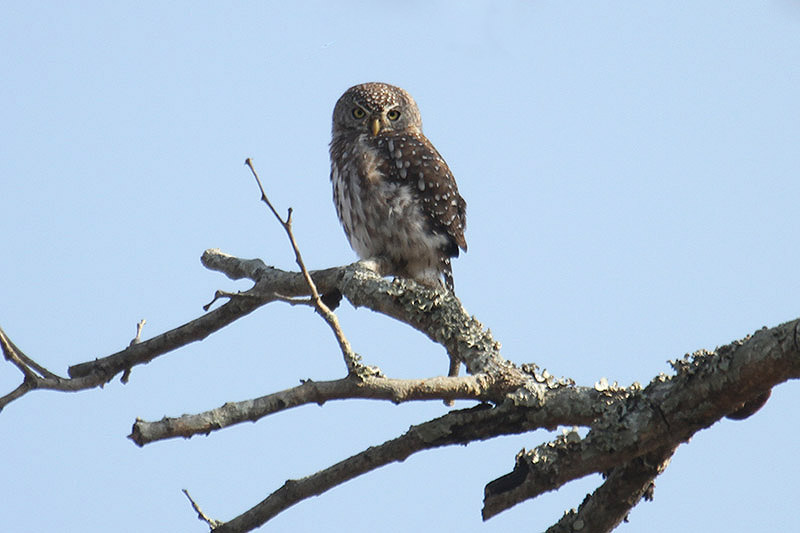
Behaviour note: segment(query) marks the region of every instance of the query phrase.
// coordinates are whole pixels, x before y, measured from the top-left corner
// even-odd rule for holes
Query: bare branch
[[[221,329],[237,319],[247,315],[259,307],[275,299],[258,291],[258,296],[253,295],[255,288],[246,292],[240,297],[233,298],[225,304],[190,322],[152,338],[129,346],[120,352],[92,361],[71,366],[68,372],[71,377],[83,377],[95,374],[105,376],[110,380],[116,374],[134,366],[147,363],[159,356],[191,343],[204,339],[212,333]]]
[[[136,334],[134,338],[130,341],[129,346],[141,343],[141,336],[146,320],[142,319],[137,323]],[[131,368],[129,367],[124,370],[120,381],[124,384],[128,383],[131,373]]]
[[[127,348],[114,354],[70,367],[68,373],[72,379],[60,377],[27,357],[0,328],[0,343],[6,360],[15,365],[25,376],[23,383],[14,390],[0,398],[0,410],[11,402],[36,389],[46,389],[72,392],[102,386],[119,373],[123,372],[123,382],[127,382],[132,366],[147,363],[157,357],[188,344],[202,339],[276,298],[258,289],[254,288],[242,293],[232,294],[224,293],[230,301],[205,315],[146,341],[141,341],[141,333],[145,320],[137,324],[137,335]],[[260,260],[239,263],[252,274],[259,268],[269,270]]]
[[[38,377],[32,369],[22,361],[18,351],[2,329],[0,329],[0,343],[5,359],[10,362],[20,370],[24,377],[25,381],[29,381],[33,383],[37,381]]]
[[[121,372],[127,379],[130,369],[183,346],[203,339],[261,306],[276,300],[311,295],[303,273],[287,272],[267,266],[260,260],[244,260],[223,254],[217,250],[207,250],[201,260],[209,268],[223,272],[233,279],[247,278],[255,281],[255,286],[245,292],[233,293],[218,291],[216,298],[229,298],[228,302],[200,317],[150,339],[141,341],[141,332],[136,333],[139,341],[114,354],[71,366],[68,371],[70,379],[60,377],[30,359],[3,333],[5,357],[26,375],[26,381],[13,391],[0,398],[0,409],[32,390],[46,388],[51,390],[76,391],[104,385]],[[450,353],[472,362],[473,368],[491,368],[493,365],[482,365],[481,358],[492,361],[482,353],[482,347],[499,347],[478,322],[467,314],[456,300],[442,299],[434,293],[414,284],[390,283],[357,263],[349,266],[309,272],[316,286],[327,292],[346,286],[350,300],[388,314],[404,318],[404,322],[420,327],[430,337],[442,341]],[[457,338],[448,334],[436,320],[443,317],[452,322],[467,324],[465,342],[459,343]],[[494,366],[514,366],[497,358]],[[525,378],[513,372],[518,377],[510,382],[522,383]],[[412,294],[416,292],[420,294],[416,299]]]
[[[182,491],[185,495],[189,501],[192,507],[197,514],[199,519],[207,524],[212,530],[220,526],[222,522],[213,519],[209,517],[205,514],[186,489],[182,489]]]
[[[464,362],[470,374],[487,373],[499,375],[520,383],[526,379],[513,364],[500,356],[500,345],[476,318],[470,315],[454,295],[422,286],[412,281],[399,279],[390,282],[358,262],[344,267],[309,272],[317,287],[324,293],[338,288],[355,307],[365,307],[396,319],[411,326],[446,348],[449,358]],[[265,266],[261,261],[240,259],[215,249],[209,249],[203,254],[202,261],[207,268],[224,273],[231,279],[249,279],[257,283],[252,292],[271,298],[276,292],[288,297],[308,295],[309,291],[300,275]]]
[[[20,398],[31,391],[41,389],[71,392],[102,386],[110,377],[98,374],[74,379],[66,379],[53,374],[34,362],[20,351],[0,327],[0,344],[5,358],[17,367],[24,374],[24,380],[17,388],[0,398],[0,410],[10,403]]]
[[[485,519],[536,495],[593,472],[608,472],[608,480],[576,511],[567,515],[554,528],[589,524],[592,530],[611,530],[641,498],[649,496],[654,478],[665,466],[675,448],[698,431],[726,416],[747,417],[765,402],[773,385],[800,377],[800,319],[787,323],[711,351],[700,351],[673,363],[675,376],[660,375],[647,386],[622,389],[602,383],[593,388],[577,387],[530,366],[518,368],[501,357],[498,344],[476,319],[470,316],[457,299],[403,280],[387,281],[359,264],[319,271],[294,273],[268,267],[258,260],[243,260],[209,249],[203,256],[203,264],[234,279],[250,278],[256,285],[243,293],[219,293],[230,300],[206,315],[147,341],[135,343],[117,354],[69,368],[71,379],[61,378],[30,359],[0,330],[0,342],[5,358],[19,369],[25,379],[16,389],[0,398],[0,408],[36,389],[75,391],[104,385],[118,373],[208,335],[264,304],[283,298],[299,304],[297,297],[314,297],[306,278],[311,278],[318,291],[338,289],[355,305],[365,306],[409,324],[444,346],[451,358],[464,361],[472,377],[423,380],[394,380],[370,376],[317,383],[313,382],[247,402],[226,405],[206,413],[153,422],[136,421],[131,438],[140,445],[161,439],[207,432],[246,420],[253,420],[296,405],[350,397],[366,397],[396,401],[459,398],[487,400],[500,405],[455,412],[413,427],[409,432],[311,476],[288,483],[252,509],[218,529],[222,531],[245,531],[249,524],[259,524],[306,497],[323,492],[353,477],[425,449],[564,425],[588,425],[591,429],[584,439],[570,434],[520,455],[513,472],[487,485],[483,512]]]
[[[601,472],[630,462],[636,458],[661,449],[673,448],[686,441],[696,432],[713,424],[727,415],[740,409],[743,403],[759,397],[778,383],[800,377],[800,346],[796,340],[800,319],[769,329],[758,330],[752,337],[723,346],[712,352],[701,350],[672,363],[677,371],[676,376],[659,375],[639,394],[617,400],[591,426],[589,433],[583,439],[564,436],[518,456],[514,471],[488,484],[485,493],[483,516],[487,519],[523,501],[559,487],[571,480],[596,472]]]
[[[317,473],[297,480],[290,480],[264,500],[246,512],[215,529],[215,533],[250,531],[302,500],[317,495],[358,476],[390,463],[402,461],[419,451],[491,438],[501,435],[521,433],[544,427],[552,427],[563,423],[568,419],[581,419],[587,422],[595,417],[600,393],[591,389],[559,386],[551,391],[552,401],[546,402],[553,409],[541,409],[518,407],[510,403],[493,408],[483,404],[471,409],[453,411],[439,418],[412,427],[402,436],[366,450]]]
[[[309,380],[296,387],[251,400],[227,403],[215,409],[202,413],[172,418],[167,417],[155,422],[138,420],[134,423],[130,439],[140,446],[159,440],[205,434],[236,424],[249,421],[254,422],[266,416],[302,405],[313,403],[321,405],[330,400],[365,398],[387,400],[398,404],[403,402],[438,399],[468,399],[482,401],[500,401],[504,395],[510,391],[505,383],[494,380],[485,375],[452,378],[444,377],[411,380],[393,379],[382,377],[363,377],[349,376],[341,380],[316,382]]]
[[[559,522],[548,529],[546,533],[573,533],[577,531],[588,531],[602,533],[611,531],[623,521],[627,521],[627,516],[630,510],[643,499],[651,500],[654,487],[654,480],[668,465],[675,448],[667,447],[639,457],[628,463],[613,469],[608,473],[606,481],[592,494],[587,496],[578,509],[567,511]]]
[[[26,393],[35,388],[33,383],[28,380],[24,380],[17,388],[5,395],[0,398],[0,412],[7,405],[13,401],[18,399],[26,394]]]
[[[8,359],[10,357],[14,357],[22,364],[38,373],[41,377],[54,379],[58,379],[59,376],[49,371],[30,358],[11,341],[4,332],[0,328],[0,343],[2,343],[4,356]],[[12,356],[9,354],[15,354]]]
[[[292,208],[288,209],[287,219],[282,219],[268,198],[262,184],[250,158],[246,158],[245,164],[249,167],[259,187],[261,194],[261,200],[265,202],[285,231],[289,239],[295,255],[295,259],[309,288],[313,305],[318,314],[324,319],[333,332],[339,345],[349,374],[365,375],[376,373],[367,369],[360,361],[360,357],[354,352],[341,327],[336,316],[322,300],[315,284],[304,263],[292,230]]]
[[[137,324],[135,337],[131,340],[130,345],[137,344],[141,342],[141,336],[143,329],[144,325],[146,324],[146,320],[145,319],[141,319]]]

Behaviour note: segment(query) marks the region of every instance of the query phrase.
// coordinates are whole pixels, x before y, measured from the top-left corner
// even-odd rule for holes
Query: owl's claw
[[[381,264],[379,260],[375,259],[363,259],[358,262],[361,266],[378,274],[378,275],[382,275],[381,272]]]

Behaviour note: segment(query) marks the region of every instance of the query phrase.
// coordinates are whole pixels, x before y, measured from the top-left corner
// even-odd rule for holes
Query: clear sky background
[[[421,107],[425,130],[454,172],[468,207],[468,253],[454,263],[457,292],[467,309],[493,330],[508,360],[535,363],[587,386],[605,377],[625,385],[671,371],[666,361],[800,316],[800,1],[717,1],[686,2],[167,2],[4,2],[0,14],[0,291],[0,324],[21,348],[54,371],[123,349],[144,317],[146,338],[198,317],[216,289],[246,288],[200,266],[199,255],[210,247],[294,270],[286,236],[265,209],[243,160],[251,156],[275,204],[295,209],[295,232],[311,269],[354,261],[331,202],[328,153],[331,110],[342,91],[359,82],[384,81],[406,87]],[[0,511],[4,532],[205,531],[179,490],[187,487],[208,514],[224,521],[249,508],[290,478],[303,477],[447,411],[440,401],[396,406],[386,402],[352,401],[308,406],[202,437],[156,443],[140,449],[125,438],[136,416],[149,420],[201,411],[291,387],[303,378],[334,379],[344,376],[344,365],[328,328],[311,310],[273,303],[207,339],[134,369],[129,383],[75,394],[35,392],[0,412]],[[483,485],[511,470],[516,452],[554,438],[544,431],[418,454],[295,506],[271,522],[264,531],[542,531],[602,482],[598,475],[581,480],[481,523]],[[778,387],[763,410],[745,422],[722,421],[681,447],[656,485],[655,501],[636,506],[622,532],[725,531],[787,531],[796,528],[800,386],[789,382]],[[445,351],[406,326],[345,303],[338,315],[356,350],[392,377],[427,377],[447,372]],[[19,384],[19,371],[0,365],[2,394]]]

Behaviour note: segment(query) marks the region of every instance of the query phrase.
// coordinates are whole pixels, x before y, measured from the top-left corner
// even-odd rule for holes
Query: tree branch
[[[59,377],[23,354],[0,328],[0,344],[5,358],[23,374],[23,383],[0,399],[0,408],[36,389],[75,391],[103,385],[119,373],[206,336],[272,300],[310,296],[309,277],[319,292],[337,289],[355,305],[364,306],[410,325],[445,347],[450,357],[464,362],[473,376],[462,378],[434,378],[427,380],[395,380],[372,376],[316,383],[311,382],[251,401],[227,404],[210,412],[153,422],[136,421],[131,437],[139,446],[160,439],[204,433],[246,420],[253,420],[300,404],[349,397],[367,397],[398,401],[467,398],[498,403],[458,412],[412,427],[406,434],[365,451],[309,477],[287,483],[255,507],[216,529],[220,531],[246,531],[307,497],[321,493],[353,477],[422,450],[563,425],[590,426],[585,438],[571,432],[518,456],[514,471],[486,485],[483,513],[485,519],[530,498],[593,472],[608,472],[608,479],[574,512],[569,513],[550,529],[581,526],[598,531],[612,530],[641,498],[650,496],[654,478],[664,469],[676,447],[723,417],[746,417],[763,405],[774,385],[800,376],[800,320],[757,331],[753,336],[710,351],[701,350],[672,363],[675,376],[658,375],[644,390],[637,386],[624,389],[601,383],[590,389],[538,372],[534,364],[517,367],[501,357],[497,341],[455,298],[404,280],[387,281],[359,264],[305,273],[285,272],[265,265],[259,260],[243,260],[209,249],[202,257],[203,264],[234,279],[249,278],[256,284],[243,293],[219,293],[230,301],[201,317],[151,339],[134,344],[113,355],[69,368],[70,379]]]
[[[700,351],[673,364],[677,371],[676,377],[659,376],[644,390],[622,390],[599,383],[596,400],[602,407],[589,421],[579,416],[559,418],[559,424],[591,426],[586,439],[557,441],[537,448],[523,456],[514,472],[488,485],[483,515],[487,518],[515,504],[589,473],[608,470],[617,471],[575,515],[584,523],[607,524],[623,519],[647,483],[624,483],[615,480],[645,479],[641,466],[661,464],[659,450],[671,450],[699,430],[761,398],[777,383],[798,376],[797,349],[797,322],[792,322],[709,352]],[[468,370],[488,373],[496,383],[505,382],[503,389],[514,410],[542,409],[549,412],[549,376],[536,373],[535,367],[519,369],[499,356],[499,346],[477,320],[469,316],[457,300],[417,286],[413,282],[384,280],[359,264],[309,273],[322,290],[337,288],[352,302],[391,316],[420,330],[467,364]],[[307,289],[298,275],[264,267],[263,263],[235,258],[216,250],[207,250],[202,263],[235,279],[248,278],[256,282],[253,295],[275,294],[277,285],[286,296],[306,295]],[[153,429],[160,439],[214,430],[203,418],[214,411],[185,419],[169,419],[161,425],[138,422],[137,429]],[[275,408],[263,407],[283,394],[307,402],[321,400],[302,386],[262,398],[264,405],[254,411],[244,402],[235,416],[229,416],[230,423],[270,414]],[[338,394],[376,394],[366,388],[355,392],[336,382],[330,382],[329,396],[321,399],[336,399]],[[618,496],[631,504],[598,514],[610,506],[589,503]],[[316,494],[349,478],[326,477],[325,488],[307,489]],[[394,393],[386,389],[375,397],[390,399]],[[516,426],[511,432],[520,433],[525,426]],[[439,397],[447,398],[446,388]]]
[[[31,391],[41,389],[71,392],[92,388],[100,386],[106,382],[105,376],[97,375],[88,376],[76,379],[66,379],[46,370],[24,354],[10,339],[0,327],[0,345],[5,359],[18,368],[24,377],[23,381],[17,388],[0,398],[0,411],[8,404],[20,398]]]
[[[59,377],[27,357],[3,333],[5,358],[30,376],[13,391],[0,398],[0,409],[32,390],[46,388],[53,390],[76,391],[102,386],[121,372],[127,378],[132,367],[150,362],[155,358],[206,337],[260,307],[283,297],[310,296],[310,289],[302,273],[284,271],[265,265],[260,259],[244,260],[214,250],[206,250],[201,260],[210,269],[222,272],[232,279],[249,278],[256,283],[251,289],[236,294],[221,293],[217,296],[229,298],[228,302],[200,317],[150,339],[137,342],[114,354],[72,366],[67,370],[71,379]],[[523,382],[528,378],[499,356],[499,346],[479,322],[468,314],[456,299],[410,282],[388,282],[358,263],[346,266],[308,272],[319,292],[329,292],[340,289],[354,305],[364,306],[391,316],[415,327],[446,348],[451,357],[465,362],[472,373],[501,370],[500,376],[513,385]]]
[[[193,509],[198,515],[198,519],[206,523],[212,530],[216,528],[221,525],[221,523],[209,517],[205,514],[186,489],[182,489],[182,491],[189,501]]]
[[[343,379],[319,382],[308,380],[298,386],[251,400],[227,403],[210,411],[173,418],[166,417],[156,422],[149,422],[138,419],[134,423],[130,439],[140,446],[156,441],[179,437],[187,438],[199,434],[204,434],[247,421],[254,422],[266,416],[302,405],[313,403],[321,405],[330,400],[365,398],[387,400],[397,404],[410,401],[438,399],[469,399],[481,401],[500,401],[505,393],[509,392],[507,385],[485,375],[461,377],[441,377],[403,380],[368,376],[363,378],[351,375]]]
[[[651,501],[654,487],[654,480],[668,465],[675,448],[666,447],[636,458],[630,462],[611,470],[608,474],[605,482],[582,502],[577,511],[573,509],[565,513],[561,520],[549,528],[546,533],[571,533],[582,531],[601,533],[611,531],[622,522],[627,520],[628,512],[643,499]]]
[[[672,363],[677,372],[675,376],[658,375],[641,393],[617,400],[591,426],[589,433],[583,439],[561,437],[518,456],[514,471],[487,485],[482,516],[487,519],[523,501],[559,487],[571,480],[626,464],[638,457],[667,448],[671,449],[686,441],[694,434],[741,408],[749,400],[759,397],[778,383],[800,377],[800,346],[798,342],[799,319],[770,329],[759,330],[751,337],[720,347],[714,352],[702,350]]]
[[[354,375],[364,376],[379,373],[379,369],[369,369],[360,362],[360,357],[354,352],[341,327],[336,316],[322,300],[315,284],[306,267],[292,230],[292,210],[290,206],[285,221],[278,213],[267,196],[264,188],[250,158],[247,158],[245,162],[257,182],[261,195],[261,200],[267,205],[286,233],[295,255],[296,262],[310,291],[312,304],[316,312],[322,317],[332,330],[342,353],[349,375]]]
[[[600,393],[591,389],[584,389],[568,386],[556,385],[548,394],[547,408],[516,407],[512,402],[493,408],[485,404],[466,410],[456,410],[436,419],[411,427],[404,435],[365,450],[328,468],[301,479],[287,481],[284,485],[248,511],[214,529],[215,533],[243,532],[255,529],[276,515],[303,500],[320,494],[351,479],[390,463],[403,461],[411,455],[420,451],[449,445],[462,444],[503,435],[523,433],[544,427],[553,427],[569,420],[581,419],[585,423],[597,416],[596,410]]]
[[[358,262],[344,267],[309,272],[320,292],[326,293],[338,288],[355,307],[365,307],[396,319],[413,327],[444,347],[451,359],[463,361],[471,374],[484,373],[495,374],[519,381],[519,374],[514,365],[500,356],[500,343],[494,340],[489,330],[467,312],[455,296],[402,279],[388,281]],[[207,268],[224,273],[231,279],[249,279],[257,283],[252,291],[265,297],[276,292],[289,297],[309,295],[300,275],[266,267],[259,260],[243,260],[224,253],[217,249],[209,249],[203,254],[202,261]]]
[[[74,378],[95,375],[105,377],[108,382],[117,374],[137,365],[147,363],[159,356],[196,341],[202,340],[236,320],[250,313],[259,307],[275,300],[254,287],[216,309],[183,325],[152,338],[129,346],[117,353],[92,361],[71,366],[68,371],[69,375]]]

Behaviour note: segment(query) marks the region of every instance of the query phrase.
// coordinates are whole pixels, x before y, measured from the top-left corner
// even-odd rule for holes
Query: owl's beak
[[[373,136],[377,136],[381,128],[380,122],[380,118],[372,118],[369,125]]]

